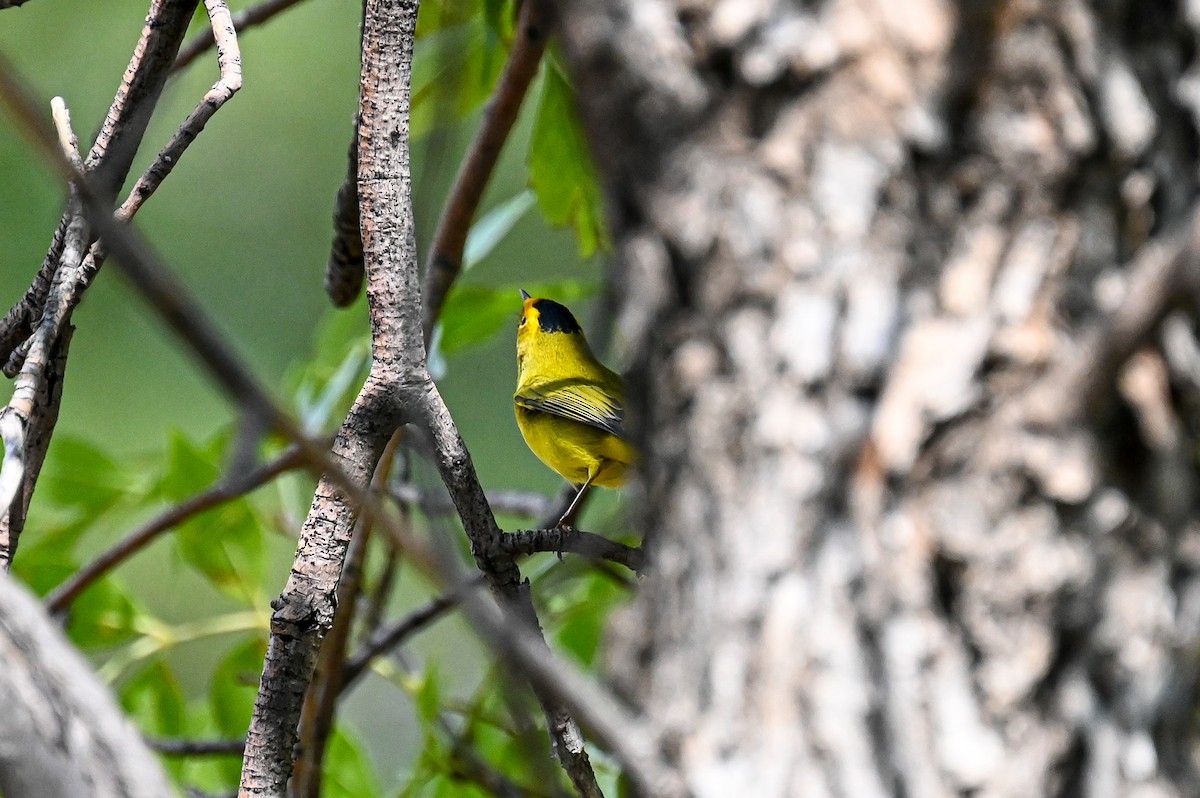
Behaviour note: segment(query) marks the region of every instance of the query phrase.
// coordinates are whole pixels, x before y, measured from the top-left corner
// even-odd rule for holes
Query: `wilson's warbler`
[[[550,299],[532,297],[522,289],[523,309],[517,331],[518,380],[514,397],[517,422],[527,445],[541,461],[580,489],[556,526],[563,526],[588,488],[592,486],[619,487],[637,454],[626,438],[623,426],[622,386],[620,377],[600,363],[593,354],[576,319],[566,307]]]

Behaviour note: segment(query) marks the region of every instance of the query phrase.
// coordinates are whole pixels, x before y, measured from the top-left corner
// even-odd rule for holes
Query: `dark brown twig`
[[[187,740],[165,739],[148,739],[147,744],[153,750],[165,756],[186,757],[229,756],[242,756],[245,748],[245,741],[240,739],[230,740]]]
[[[494,92],[486,105],[481,126],[461,166],[440,217],[427,259],[426,277],[423,289],[423,328],[427,345],[450,288],[461,272],[464,247],[471,224],[501,152],[515,122],[522,103],[543,55],[552,23],[553,8],[549,0],[526,0],[521,5],[517,22],[516,35],[508,60]]]
[[[544,529],[521,530],[505,535],[504,547],[512,556],[527,555],[541,552],[572,553],[593,559],[613,561],[634,571],[640,571],[644,564],[643,553],[640,548],[631,547],[592,533],[571,528],[548,528]]]
[[[48,611],[53,615],[59,615],[67,611],[74,600],[91,585],[114,568],[144,548],[161,534],[174,528],[196,515],[250,493],[283,473],[303,466],[307,462],[299,448],[292,447],[236,482],[224,481],[164,512],[133,532],[79,571],[52,592],[45,600]]]
[[[464,593],[484,585],[483,577],[479,576],[459,589],[440,595],[376,634],[363,648],[347,661],[344,671],[343,690],[349,689],[358,678],[364,674],[374,660],[402,643],[413,635],[427,627],[458,605]]]

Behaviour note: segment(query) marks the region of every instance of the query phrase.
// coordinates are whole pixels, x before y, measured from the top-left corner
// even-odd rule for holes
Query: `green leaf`
[[[214,722],[222,736],[237,737],[246,735],[253,709],[266,651],[266,640],[259,638],[254,638],[234,647],[216,667],[210,681],[209,696]]]
[[[344,726],[339,724],[335,728],[328,745],[322,794],[328,798],[367,798],[380,794],[380,786],[369,758],[360,742],[355,739]]]
[[[110,578],[104,578],[91,586],[73,602],[68,629],[69,637],[80,648],[104,648],[114,646],[137,637],[137,619],[144,614],[121,585]]]
[[[18,555],[13,562],[13,572],[39,596],[44,596],[79,569],[78,559],[74,553],[74,547],[84,533],[95,528],[95,520],[89,517],[85,517],[56,527],[44,528],[41,535],[27,542],[23,537]]]
[[[426,668],[422,676],[421,681],[413,697],[415,701],[419,719],[428,727],[434,726],[438,719],[442,706],[441,702],[442,698],[438,675],[436,667],[430,663]]]
[[[449,355],[483,343],[508,325],[515,329],[521,306],[519,290],[523,288],[536,296],[546,296],[567,304],[594,293],[595,285],[574,281],[552,283],[532,283],[519,286],[509,285],[496,287],[459,283],[452,289],[442,313],[440,344],[441,351]]]
[[[559,618],[560,626],[557,633],[557,639],[562,647],[573,654],[586,666],[594,664],[610,612],[624,597],[624,593],[610,580],[598,578],[583,581],[590,584],[585,594],[572,604]]]
[[[531,191],[525,190],[493,208],[471,227],[464,246],[463,265],[464,270],[470,269],[489,255],[533,205],[536,198]]]
[[[423,0],[420,7],[416,34],[419,40],[442,29],[466,23],[476,19],[484,19],[488,26],[499,33],[510,35],[514,17],[513,0]]]
[[[419,39],[416,44],[412,70],[412,91],[410,134],[415,141],[437,128],[458,122],[481,106],[491,93],[503,68],[508,49],[505,42],[483,15],[476,15],[459,24],[441,28]]]
[[[177,529],[174,536],[177,551],[187,564],[199,572],[215,586],[232,598],[253,604],[257,599],[265,568],[264,530],[244,497],[191,519]]]
[[[78,508],[93,518],[108,509],[132,489],[133,483],[131,476],[102,450],[87,441],[67,436],[59,436],[54,439],[39,480],[39,498],[49,500],[61,506]]]
[[[598,178],[577,113],[571,88],[562,72],[551,59],[545,59],[543,69],[542,90],[529,146],[528,161],[530,185],[536,193],[539,205],[548,222],[557,226],[572,226],[576,233],[581,257],[588,258],[599,249],[609,249],[611,245],[604,219],[604,206]]]
[[[185,725],[185,707],[183,695],[178,680],[169,666],[162,659],[155,659],[143,668],[120,689],[120,700],[123,707],[135,720],[144,733],[156,737],[177,737],[183,732]]]
[[[224,435],[215,436],[207,445],[198,445],[187,438],[181,431],[174,430],[169,434],[166,470],[155,487],[154,492],[169,502],[178,503],[211,486],[221,473],[220,460],[225,447]]]

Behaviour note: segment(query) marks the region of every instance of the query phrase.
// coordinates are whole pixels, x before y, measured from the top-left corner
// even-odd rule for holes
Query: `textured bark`
[[[160,765],[138,732],[77,650],[71,647],[32,595],[5,574],[0,574],[0,661],[4,661],[4,676],[0,685],[0,795],[43,798],[161,798],[172,794]]]
[[[1110,321],[1169,270],[1147,245],[1188,221],[1195,200],[1200,73],[1192,58],[1200,20],[1169,3],[831,0],[821,3],[731,0],[574,0],[563,7],[560,32],[612,207],[624,331],[633,360],[630,396],[645,450],[640,500],[650,563],[635,603],[612,629],[611,671],[698,796],[1183,796],[1200,792],[1193,751],[1200,608],[1195,335],[1182,316],[1160,325],[1168,307],[1193,304],[1172,280],[1139,328]]]

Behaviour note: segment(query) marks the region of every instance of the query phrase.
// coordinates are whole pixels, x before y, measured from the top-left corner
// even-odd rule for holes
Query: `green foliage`
[[[553,624],[558,649],[572,654],[584,666],[595,666],[606,621],[612,610],[626,599],[628,592],[611,579],[594,572],[586,574],[577,574],[575,578],[564,584],[556,586],[556,591],[547,601],[547,625]]]
[[[266,649],[266,640],[256,637],[234,646],[213,671],[209,687],[209,700],[212,718],[216,728],[222,735],[232,737],[244,735],[251,716]]]
[[[340,724],[335,728],[328,745],[322,795],[328,798],[369,798],[380,795],[381,791],[374,767],[370,761],[361,742],[351,735],[348,729]]]
[[[227,502],[202,514],[194,516],[178,527],[173,536],[177,552],[186,563],[197,570],[213,585],[232,597],[253,606],[261,597],[260,587],[264,573],[264,552],[262,527],[248,500],[242,498]],[[217,481],[227,446],[227,436],[220,435],[202,445],[195,444],[177,431],[170,436],[166,469],[154,491],[172,504],[177,504],[211,488]]]
[[[144,733],[157,737],[177,737],[183,733],[185,725],[185,702],[178,680],[169,666],[161,659],[155,659],[137,672],[120,690],[121,705],[138,724]]]
[[[597,173],[591,159],[584,133],[575,107],[573,93],[566,77],[551,58],[543,62],[541,91],[528,156],[529,181],[537,196],[540,209],[551,224],[560,226],[571,225],[575,231],[581,257],[588,258],[599,249],[609,249],[611,244],[604,220],[604,206]]]
[[[55,439],[52,451],[39,480],[39,498],[43,497],[61,507],[74,509],[83,515],[91,517],[98,516],[112,507],[133,487],[134,483],[127,471],[100,448],[80,438],[63,436]]]
[[[68,629],[69,636],[75,644],[84,649],[105,649],[128,642],[137,636],[138,619],[146,615],[125,588],[112,578],[105,578],[92,585],[76,601],[72,607]]]
[[[463,257],[463,271],[468,270],[486,258],[511,231],[516,224],[534,204],[535,198],[531,191],[525,190],[499,204],[481,217],[472,227],[465,242]]]
[[[459,122],[482,105],[490,94],[503,68],[508,47],[507,42],[483,15],[475,15],[460,23],[434,30],[418,40],[413,62],[410,134],[413,139],[421,139],[435,129]]]

